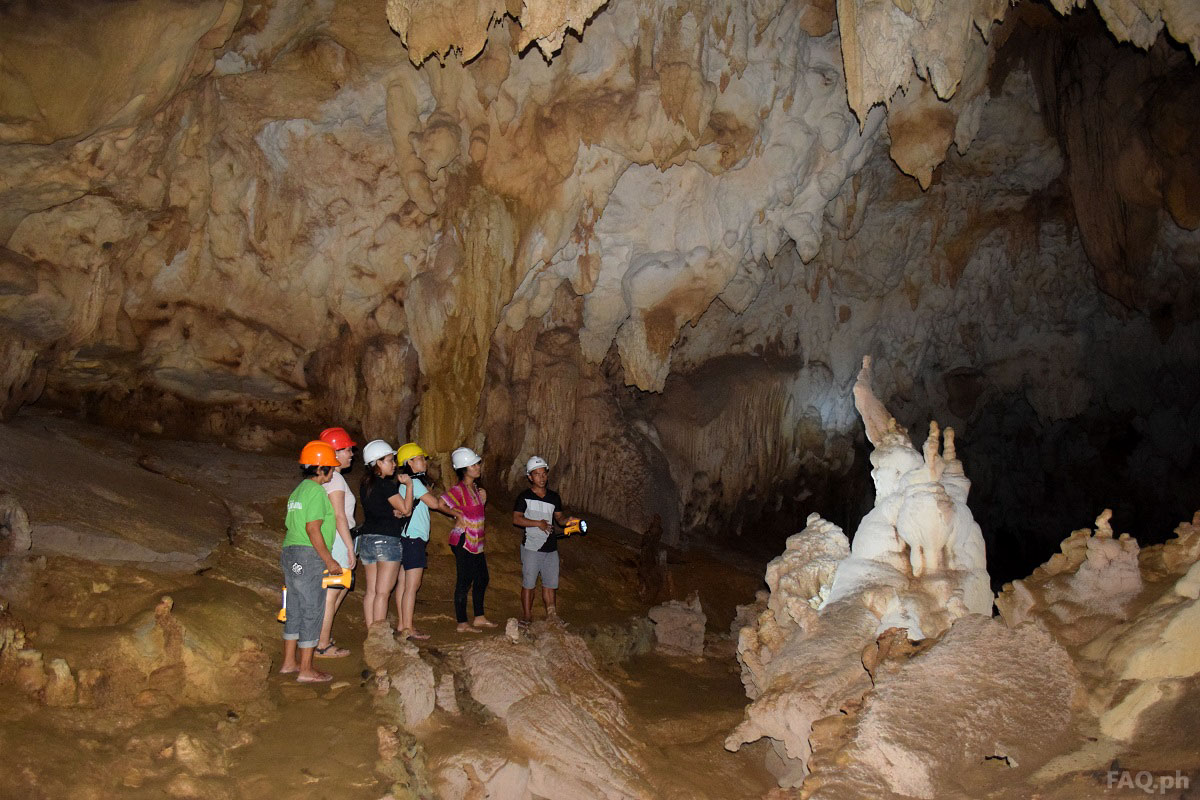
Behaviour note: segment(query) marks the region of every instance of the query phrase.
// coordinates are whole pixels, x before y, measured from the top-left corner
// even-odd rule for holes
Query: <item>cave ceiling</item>
[[[489,464],[511,478],[522,455],[538,449],[564,464],[563,479],[595,506],[617,516],[618,479],[584,480],[599,470],[636,478],[626,522],[643,525],[667,495],[671,529],[736,505],[745,486],[719,467],[732,454],[752,465],[746,478],[853,462],[848,443],[830,438],[854,424],[843,395],[865,350],[897,366],[879,379],[903,408],[933,399],[968,419],[998,393],[1024,391],[1039,419],[1064,419],[1085,409],[1098,391],[1084,378],[1053,389],[1037,376],[1087,373],[1081,340],[1163,341],[1195,324],[1196,230],[1200,226],[1199,5],[1183,0],[1025,0],[876,0],[409,2],[134,0],[127,2],[7,3],[0,11],[0,409],[5,415],[39,399],[147,431],[234,438],[247,447],[288,442],[281,430],[331,419],[389,439],[416,438],[442,454],[461,443],[490,446]],[[1097,314],[1136,325],[1129,337],[1094,321]],[[1170,352],[1145,369],[1179,372]],[[730,436],[741,420],[756,432]]]

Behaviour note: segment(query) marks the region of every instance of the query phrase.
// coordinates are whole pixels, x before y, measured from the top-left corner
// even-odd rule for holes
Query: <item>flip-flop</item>
[[[297,677],[296,682],[301,683],[323,683],[332,681],[333,675],[326,673],[318,673],[317,677],[310,678],[306,678],[302,676]]]
[[[456,628],[456,633],[466,633],[481,634],[483,631],[479,628],[473,626],[469,626],[464,628]]]
[[[431,635],[414,630],[409,633],[407,638],[411,640],[428,640]]]
[[[319,647],[315,648],[314,657],[327,658],[339,658],[349,656],[350,652],[348,649],[337,647],[335,642],[331,641],[330,644],[323,648]]]
[[[485,621],[483,622],[475,622],[471,625],[476,628],[495,628],[499,625],[490,621]]]

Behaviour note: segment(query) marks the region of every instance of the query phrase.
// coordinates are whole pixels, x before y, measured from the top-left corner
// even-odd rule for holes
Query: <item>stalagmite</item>
[[[744,722],[725,741],[730,750],[765,736],[772,740],[781,786],[797,786],[803,781],[811,752],[810,735],[814,722],[859,699],[872,683],[860,655],[883,632],[899,627],[911,640],[941,636],[956,619],[973,613],[990,616],[992,601],[984,558],[982,535],[965,503],[969,484],[958,462],[952,433],[944,450],[937,423],[932,423],[922,456],[915,450],[905,433],[871,391],[871,361],[865,357],[853,394],[874,450],[871,457],[876,493],[875,506],[863,519],[850,546],[841,530],[813,513],[804,531],[790,538],[784,555],[767,566],[767,581],[772,593],[755,626],[741,629],[737,648],[748,695],[753,699]]]
[[[893,793],[907,797],[940,798],[965,781],[990,779],[963,776],[989,760],[1002,761],[1011,771],[1005,785],[1045,786],[1081,769],[1098,769],[1131,748],[1180,746],[1155,723],[1181,711],[1200,671],[1195,640],[1200,524],[1180,524],[1172,541],[1141,550],[1129,535],[1114,536],[1109,509],[1097,517],[1095,530],[1074,531],[1057,554],[1028,578],[1008,584],[995,602],[1002,616],[993,620],[980,531],[965,504],[970,485],[963,471],[952,430],[932,424],[921,454],[870,390],[871,362],[865,358],[854,393],[871,444],[877,499],[849,543],[839,528],[814,514],[765,572],[770,594],[754,607],[758,619],[739,629],[738,655],[750,704],[744,721],[725,742],[730,749],[766,736],[773,747],[767,762],[783,787],[804,785],[805,796],[821,800]]]

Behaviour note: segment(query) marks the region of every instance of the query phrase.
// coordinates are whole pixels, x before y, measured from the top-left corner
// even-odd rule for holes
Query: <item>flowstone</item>
[[[554,623],[538,622],[515,642],[506,637],[493,637],[467,645],[462,654],[471,696],[503,721],[517,758],[472,750],[459,753],[435,769],[440,795],[449,798],[471,797],[482,790],[489,796],[563,798],[649,798],[660,796],[647,781],[641,745],[633,737],[622,692],[600,675],[584,640]]]

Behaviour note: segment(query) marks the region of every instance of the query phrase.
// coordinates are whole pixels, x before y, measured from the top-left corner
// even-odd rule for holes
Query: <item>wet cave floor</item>
[[[0,795],[27,798],[378,798],[394,783],[379,755],[380,716],[372,705],[370,672],[363,659],[362,569],[335,622],[334,637],[352,655],[317,663],[335,676],[333,683],[308,687],[279,674],[278,559],[284,500],[298,479],[290,459],[241,453],[216,445],[129,438],[35,411],[0,427],[0,478],[28,512],[35,548],[0,563],[0,594],[25,636],[25,647],[41,651],[45,664],[63,658],[79,683],[78,702],[53,701],[53,689],[35,689],[21,670],[0,688]],[[636,597],[639,535],[602,520],[592,520],[589,537],[563,541],[559,611],[570,629],[593,643],[602,675],[621,690],[651,773],[695,798],[760,798],[776,784],[763,765],[763,745],[726,752],[723,739],[741,719],[746,700],[728,630],[737,604],[751,602],[762,583],[762,565],[725,561],[719,554],[671,551],[668,584],[674,599],[698,590],[708,619],[708,647],[704,658],[627,654],[649,607]],[[480,635],[456,633],[452,604],[454,562],[445,540],[450,521],[435,514],[425,580],[416,605],[417,626],[431,635],[421,653],[435,664],[452,661],[461,644],[481,636],[503,636],[503,622],[519,613],[518,533],[510,523],[511,494],[493,490],[488,517],[488,616],[502,627]],[[507,749],[504,724],[468,701],[457,716],[438,711],[413,733],[419,746],[405,755],[411,770],[431,774],[441,760],[463,749]],[[228,698],[205,687],[229,682],[194,678],[198,671],[218,669],[240,649],[271,661],[269,677],[250,671]],[[160,653],[162,597],[185,628],[182,665],[164,660]],[[168,565],[97,563],[86,556],[126,554],[125,546],[177,554]],[[100,665],[110,686],[84,700],[82,668]],[[126,685],[119,665],[141,658],[165,665]],[[189,649],[220,651],[214,667],[197,667]],[[358,463],[349,478],[353,487],[362,471]]]

